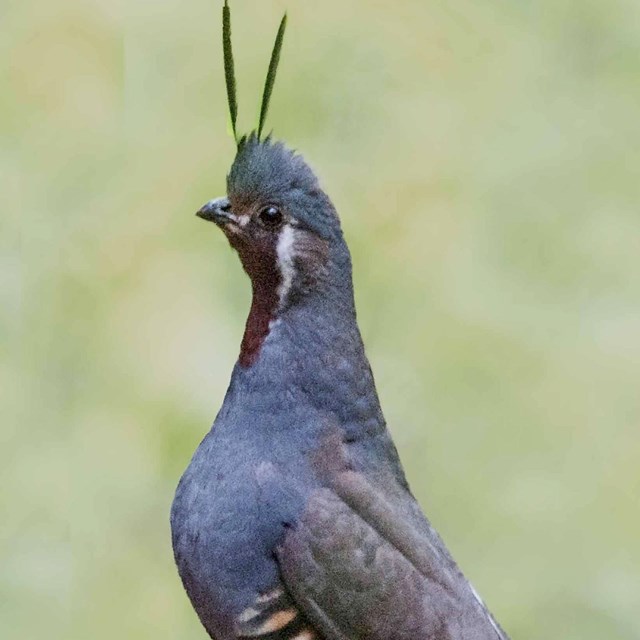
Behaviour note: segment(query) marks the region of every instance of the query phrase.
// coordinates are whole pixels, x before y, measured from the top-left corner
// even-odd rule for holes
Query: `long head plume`
[[[223,9],[223,50],[225,78],[232,131],[236,145],[238,141],[236,126],[237,116],[237,101],[234,63],[231,38],[231,24],[230,9],[226,0]]]
[[[238,111],[237,96],[237,89],[231,38],[231,18],[228,0],[225,0],[222,13],[223,31],[223,50],[225,78],[231,126],[236,145],[239,149],[245,137],[238,138],[237,129],[237,115]],[[285,13],[281,21],[276,37],[265,82],[256,134],[258,140],[260,140],[263,132],[275,81],[287,23],[287,14]]]

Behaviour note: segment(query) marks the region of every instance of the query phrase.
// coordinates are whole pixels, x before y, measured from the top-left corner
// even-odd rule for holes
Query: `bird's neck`
[[[263,410],[274,412],[286,412],[306,403],[316,405],[318,409],[338,416],[341,422],[374,420],[382,422],[379,404],[369,364],[367,360],[356,320],[350,277],[347,286],[330,288],[307,296],[283,309],[276,294],[278,285],[269,290],[254,285],[252,303],[243,338],[240,357],[232,378],[232,388],[243,389],[242,402],[249,405],[255,402]]]
[[[252,301],[241,344],[239,359],[239,365],[246,368],[252,366],[256,363],[265,340],[277,318],[280,301],[278,290],[282,278],[276,269],[264,274],[262,279],[252,282]]]
[[[239,366],[250,369],[263,359],[261,352],[273,329],[283,323],[292,329],[286,336],[294,340],[297,336],[318,330],[324,335],[332,331],[337,323],[348,333],[359,337],[355,320],[352,285],[350,256],[345,242],[337,242],[331,255],[322,240],[288,226],[283,228],[275,244],[258,247],[237,243],[237,248],[244,268],[252,282],[252,301],[240,349]],[[297,260],[300,250],[304,252],[305,260]],[[307,351],[313,348],[313,344],[306,344]]]

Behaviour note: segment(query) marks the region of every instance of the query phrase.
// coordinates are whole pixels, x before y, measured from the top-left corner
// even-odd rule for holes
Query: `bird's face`
[[[223,232],[231,245],[238,253],[245,268],[252,279],[260,279],[261,273],[271,272],[276,264],[279,244],[284,244],[293,224],[291,216],[284,213],[281,205],[272,203],[258,201],[233,205],[229,197],[221,197],[208,202],[196,213],[200,217],[215,223]]]
[[[281,308],[326,284],[332,244],[343,243],[339,221],[330,200],[319,187],[315,176],[303,160],[280,144],[249,138],[240,149],[228,177],[228,196],[209,201],[198,211],[197,215],[216,224],[224,233],[231,245],[238,253],[244,268],[250,277],[255,288],[274,290]]]

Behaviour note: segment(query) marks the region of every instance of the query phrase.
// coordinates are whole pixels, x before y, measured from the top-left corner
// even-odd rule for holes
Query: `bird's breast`
[[[303,497],[283,488],[280,479],[280,465],[264,458],[264,446],[238,441],[231,449],[224,440],[218,441],[213,430],[201,444],[180,481],[173,503],[171,517],[172,539],[176,562],[186,590],[195,608],[209,631],[229,627],[233,618],[253,602],[258,594],[272,588],[279,580],[274,551],[282,537],[285,525],[295,518],[294,510],[302,505]]]

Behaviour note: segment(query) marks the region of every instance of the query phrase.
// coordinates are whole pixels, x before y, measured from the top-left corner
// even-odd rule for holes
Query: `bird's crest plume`
[[[234,62],[231,38],[231,18],[228,0],[225,0],[222,16],[223,22],[223,51],[225,78],[229,111],[233,136],[239,150],[247,136],[238,138],[237,127],[237,117],[238,109]],[[287,22],[287,14],[285,13],[280,23],[273,48],[264,87],[256,132],[257,140],[261,139],[278,68]]]

